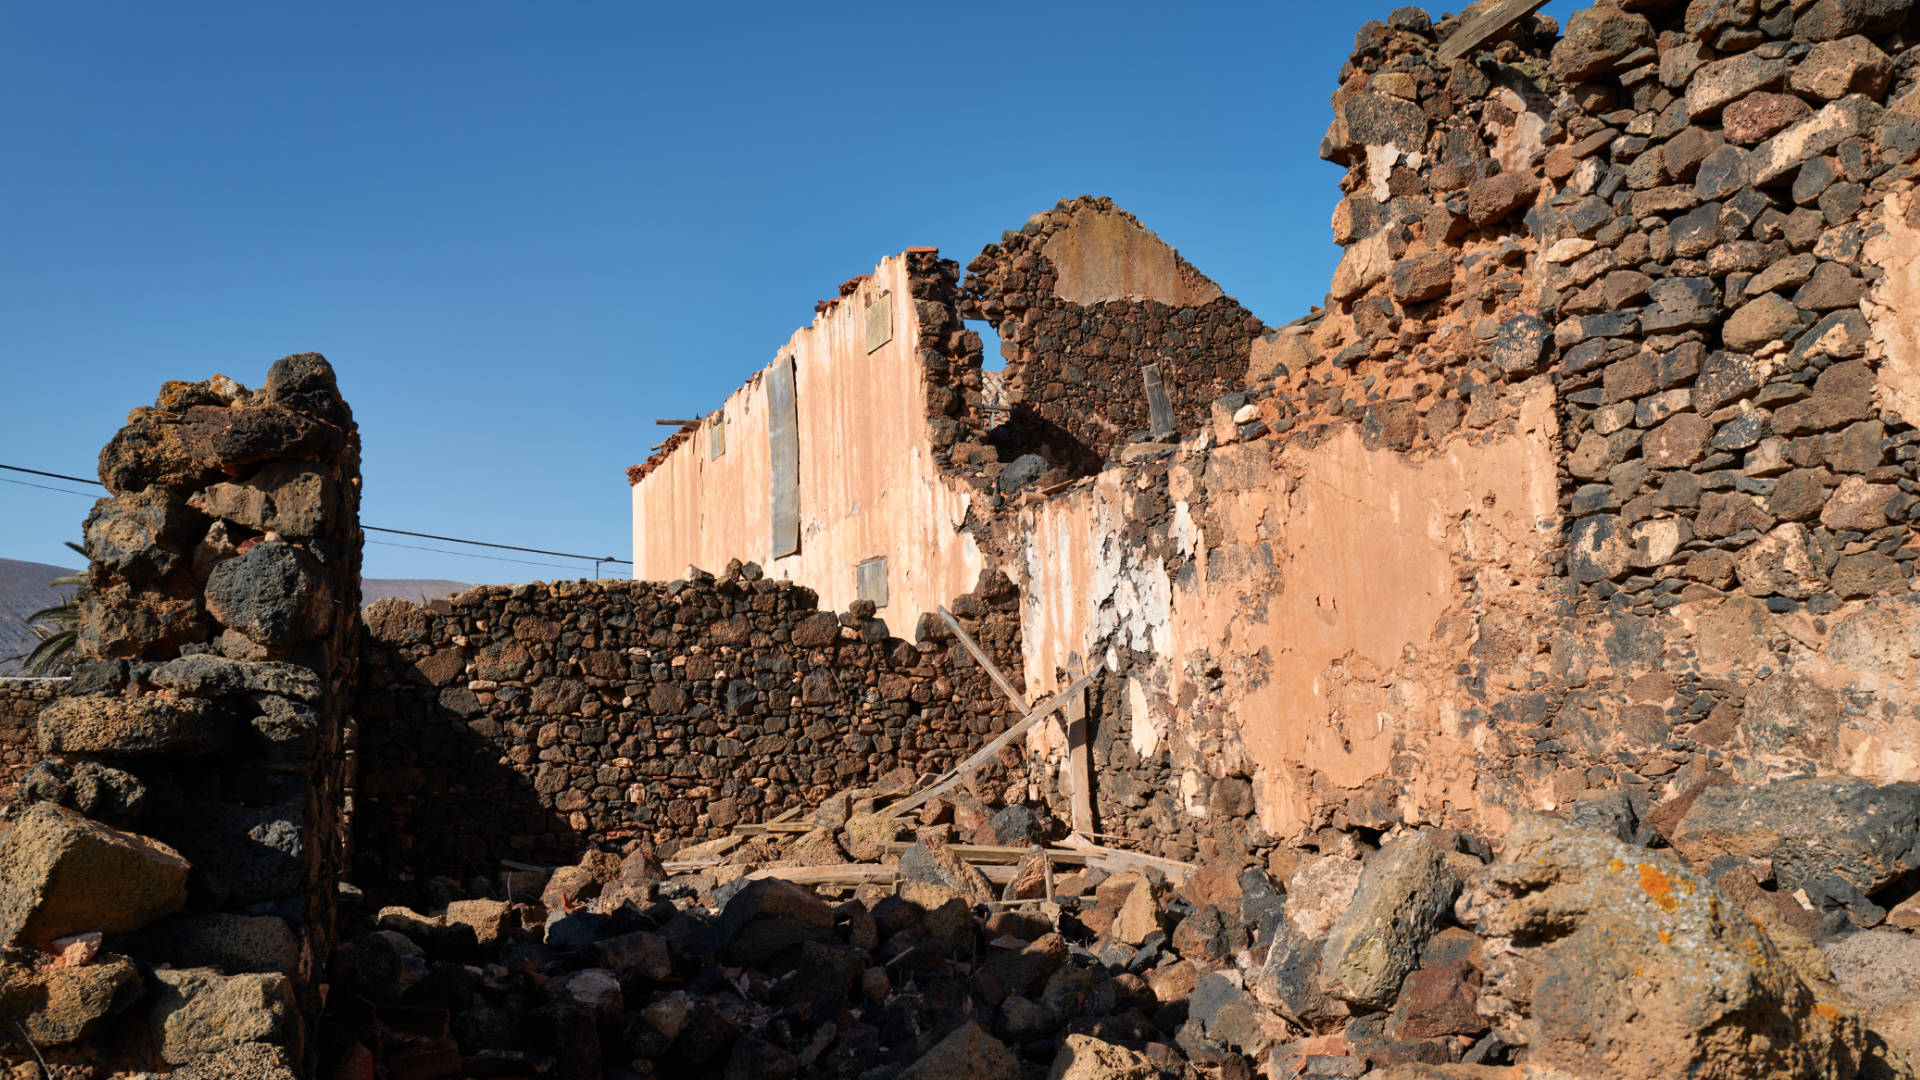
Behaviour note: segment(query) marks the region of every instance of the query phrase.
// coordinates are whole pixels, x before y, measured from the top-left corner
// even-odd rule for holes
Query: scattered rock
[[[1020,1064],[1013,1052],[978,1025],[969,1021],[962,1024],[899,1074],[902,1080],[1020,1080]]]
[[[150,1017],[161,1057],[170,1064],[180,1065],[255,1043],[270,1044],[298,1055],[302,1046],[301,1019],[290,980],[278,974],[248,974],[225,976],[209,968],[159,970],[152,974],[158,986]]]
[[[154,840],[109,828],[65,809],[38,803],[24,811],[0,836],[0,947],[46,944],[56,938],[88,931],[116,933],[138,929],[185,906],[189,864],[174,850]]]
[[[1764,784],[1711,787],[1700,792],[1670,836],[1676,849],[1702,867],[1723,856],[1772,859],[1775,877],[1786,892],[1835,876],[1870,894],[1920,864],[1916,832],[1920,827],[1920,785],[1898,783],[1879,786],[1858,778],[1837,777]]]
[[[1765,934],[1734,904],[1671,857],[1530,817],[1511,831],[1501,860],[1470,880],[1457,908],[1462,921],[1488,939],[1488,968],[1479,1006],[1499,1025],[1524,1037],[1531,1067],[1588,1076],[1597,1066],[1612,1076],[1644,1080],[1683,1076],[1733,1079],[1757,1075],[1806,1078],[1853,1075],[1863,1050],[1861,1027],[1853,1016],[1821,1001],[1797,977]]]
[[[924,837],[902,854],[900,860],[900,873],[904,879],[943,886],[962,894],[972,904],[988,903],[996,899],[995,890],[978,869],[959,857],[943,842]]]
[[[1062,1043],[1048,1075],[1048,1080],[1158,1080],[1160,1071],[1150,1058],[1128,1048],[1081,1034],[1069,1034]]]
[[[1438,850],[1422,837],[1407,837],[1383,846],[1364,866],[1351,902],[1329,931],[1321,964],[1321,986],[1330,995],[1352,1003],[1377,1008],[1390,1007],[1403,978],[1416,966],[1421,949],[1449,910],[1460,885]]]
[[[81,1042],[97,1032],[102,1021],[132,1005],[141,995],[139,968],[127,957],[104,954],[81,966],[59,966],[49,963],[34,963],[24,954],[0,954],[0,1047],[40,1047],[63,1046]]]

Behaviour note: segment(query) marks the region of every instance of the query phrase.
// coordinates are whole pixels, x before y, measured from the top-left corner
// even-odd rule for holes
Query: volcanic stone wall
[[[439,876],[461,881],[497,873],[502,859],[551,864],[574,862],[587,847],[621,851],[640,844],[668,854],[680,844],[823,801],[837,791],[872,786],[888,773],[938,774],[1011,722],[1013,707],[938,620],[926,618],[912,641],[900,639],[862,603],[846,614],[817,611],[813,592],[736,565],[719,578],[703,574],[676,582],[600,581],[476,589],[425,608],[387,599],[369,608],[359,728],[355,836],[359,882],[392,894]],[[1016,597],[997,574],[950,608],[1017,686],[1020,668]],[[1009,781],[996,767],[979,779],[996,799]]]
[[[24,772],[41,759],[37,743],[36,719],[39,711],[56,698],[66,685],[65,680],[47,679],[0,679],[0,803],[7,802]]]
[[[1337,367],[1430,340],[1485,357],[1452,364],[1446,382],[1485,385],[1550,370],[1562,409],[1569,574],[1595,603],[1647,613],[1673,605],[1689,581],[1765,598],[1778,609],[1830,613],[1840,600],[1905,591],[1915,554],[1904,542],[1916,500],[1914,428],[1875,386],[1879,351],[1865,310],[1884,271],[1871,252],[1887,211],[1903,217],[1920,138],[1920,105],[1893,61],[1912,41],[1903,5],[1602,5],[1576,14],[1562,40],[1539,18],[1473,61],[1437,62],[1425,18],[1404,13],[1362,29],[1322,154],[1351,167],[1334,230],[1348,250],[1331,297],[1358,332],[1332,359]],[[1403,403],[1388,397],[1370,407],[1389,424],[1400,407],[1409,436],[1454,418],[1416,393]],[[1518,217],[1525,228],[1506,248],[1474,249]],[[1479,280],[1475,264],[1513,265],[1506,282]]]
[[[290,1076],[312,1049],[307,1037],[333,939],[335,891],[343,853],[341,736],[355,679],[360,567],[358,435],[328,363],[315,353],[278,360],[257,393],[227,378],[165,385],[155,406],[136,410],[100,456],[100,477],[113,496],[97,503],[84,528],[93,589],[83,600],[78,663],[67,693],[39,712],[36,741],[45,758],[20,781],[23,808],[0,838],[0,942],[5,981],[16,989],[44,983],[45,1012],[27,1009],[23,1029],[0,1033],[0,1045],[25,1032],[41,1051],[129,1069],[201,1064],[212,1075]]]
[[[1920,221],[1912,212],[1920,101],[1913,88],[1914,5],[1606,3],[1576,15],[1564,37],[1554,20],[1533,15],[1455,60],[1440,56],[1465,19],[1436,23],[1413,7],[1360,30],[1321,153],[1346,169],[1331,226],[1344,251],[1324,307],[1251,343],[1247,384],[1211,402],[1208,427],[1168,453],[1042,495],[985,523],[982,546],[1011,567],[1028,605],[1029,676],[1072,650],[1122,659],[1091,697],[1101,828],[1177,852],[1216,843],[1247,779],[1266,821],[1290,831],[1415,820],[1497,828],[1505,809],[1556,810],[1604,799],[1628,820],[1717,776],[1753,781],[1816,773],[1911,780],[1920,710],[1914,655],[1915,348]],[[1069,640],[1039,640],[1067,597],[1093,612]],[[1403,564],[1428,555],[1422,595],[1381,593]],[[1095,554],[1078,566],[1054,555],[1082,535]],[[1048,595],[1049,576],[1076,590]]]
[[[1010,413],[994,416],[987,442],[1006,447],[1004,459],[1031,452],[1076,475],[1094,472],[1129,443],[1151,440],[1149,405],[1141,367],[1156,364],[1170,402],[1176,431],[1186,436],[1207,425],[1211,401],[1244,385],[1253,342],[1265,329],[1261,322],[1107,199],[1083,196],[1034,217],[1020,231],[1008,231],[969,264],[958,312],[969,318],[984,318],[996,327],[1007,361],[1004,377]]]

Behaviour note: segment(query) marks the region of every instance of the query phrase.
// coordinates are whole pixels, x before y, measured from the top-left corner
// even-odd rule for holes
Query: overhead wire
[[[373,545],[392,547],[468,558],[572,570],[580,569],[570,565],[467,552],[454,551],[430,547],[369,539],[367,543]]]
[[[581,560],[594,563],[597,571],[600,564],[632,565],[631,561],[610,556],[593,556],[398,529],[362,524],[363,531],[395,534],[462,544]],[[476,554],[382,541],[367,540],[372,544],[474,558],[491,558],[497,561],[510,562],[572,570],[577,568],[559,564]],[[37,476],[104,487],[98,480],[5,464],[0,464],[0,469]],[[89,497],[91,493],[1,477],[0,482]]]
[[[0,482],[8,483],[43,490],[67,493],[89,498],[98,498],[93,493],[77,491],[69,489],[40,484],[0,476]]]

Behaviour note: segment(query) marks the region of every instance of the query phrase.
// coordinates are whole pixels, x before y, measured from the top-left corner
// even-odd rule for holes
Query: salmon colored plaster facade
[[[732,559],[759,563],[769,575],[810,586],[826,609],[845,610],[856,598],[856,565],[886,556],[888,601],[878,612],[896,633],[910,637],[920,616],[975,586],[984,561],[972,538],[958,527],[967,514],[971,494],[938,471],[930,453],[926,416],[927,387],[915,357],[919,334],[903,256],[888,257],[853,291],[794,334],[778,356],[793,360],[798,450],[800,534],[798,553],[772,557],[773,504],[768,370],[757,373],[631,489],[635,574],[642,580],[672,580],[692,566],[716,572]],[[891,307],[891,335],[869,351],[868,309],[877,303]]]

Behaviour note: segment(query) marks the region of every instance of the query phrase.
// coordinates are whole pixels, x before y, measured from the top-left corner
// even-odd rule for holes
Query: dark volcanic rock
[[[216,566],[207,583],[206,596],[208,611],[222,625],[241,632],[255,642],[272,645],[291,644],[309,639],[324,631],[330,614],[324,578],[311,556],[292,544],[268,541]]]
[[[1827,877],[1838,877],[1869,894],[1920,864],[1920,785],[1901,783],[1878,786],[1858,778],[1837,777],[1766,784],[1713,787],[1701,792],[1672,835],[1674,846],[1699,866],[1723,855],[1773,859],[1775,877],[1786,892]]]

